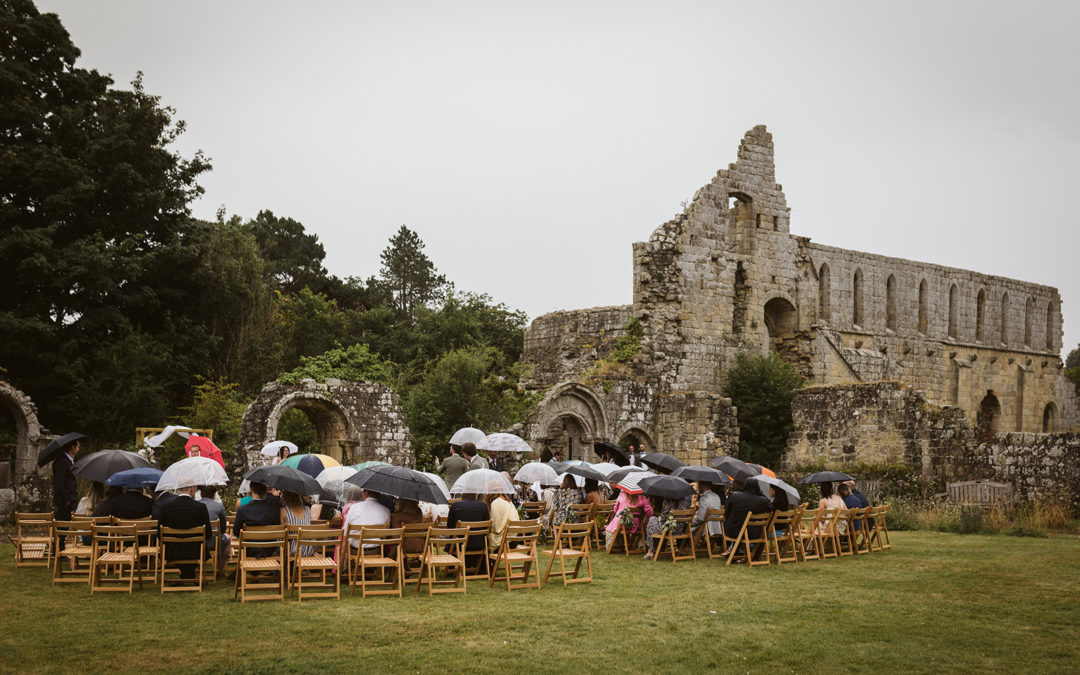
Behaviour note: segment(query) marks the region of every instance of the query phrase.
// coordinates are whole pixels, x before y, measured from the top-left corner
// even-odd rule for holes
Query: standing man
[[[469,470],[469,462],[458,453],[459,446],[451,444],[450,447],[450,453],[445,459],[440,462],[437,459],[435,468],[437,472],[443,473],[445,481],[448,487],[452,487],[460,477],[464,473]]]
[[[53,495],[55,510],[55,521],[70,521],[79,499],[76,481],[73,471],[74,458],[80,448],[80,440],[75,440],[64,447],[53,463]],[[64,539],[60,537],[58,546],[60,550],[64,550]]]
[[[469,462],[468,471],[479,469],[488,469],[489,467],[487,460],[478,454],[475,445],[472,443],[465,443],[462,447],[462,451],[465,457]]]

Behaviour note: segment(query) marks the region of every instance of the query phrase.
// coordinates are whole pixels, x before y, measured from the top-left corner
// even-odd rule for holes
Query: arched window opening
[[[918,331],[923,334],[928,333],[928,289],[926,281],[922,280],[919,285],[918,300]]]
[[[948,334],[952,338],[958,338],[959,311],[959,291],[957,285],[953,284],[950,289],[949,294]]]
[[[863,304],[862,300],[863,288],[863,276],[860,268],[856,268],[853,278],[853,300],[852,298],[853,308],[852,323],[856,326],[861,326],[863,322]]]
[[[819,280],[818,298],[819,302],[818,313],[819,321],[826,322],[831,321],[830,280],[830,271],[827,264],[822,264],[819,273]]]
[[[984,289],[980,289],[977,296],[976,317],[976,340],[981,343],[985,341],[984,329],[985,309],[985,304],[986,294]]]
[[[1049,402],[1044,409],[1042,431],[1045,433],[1051,433],[1056,431],[1056,421],[1057,413],[1055,404],[1053,402]]]
[[[1055,326],[1056,313],[1053,301],[1049,301],[1047,305],[1046,314],[1046,323],[1045,346],[1045,351],[1053,351],[1056,343]]]
[[[990,440],[999,430],[1001,415],[1001,409],[999,401],[992,391],[988,391],[986,395],[981,402],[976,417],[976,439],[979,444]]]
[[[1034,304],[1033,299],[1029,296],[1025,302],[1024,336],[1024,346],[1030,347],[1033,343],[1032,336],[1032,329],[1034,310]]]
[[[1000,317],[1000,326],[999,330],[1000,334],[1000,342],[1004,345],[1008,345],[1008,323],[1009,301],[1008,292],[1002,294]]]
[[[897,328],[897,317],[896,280],[894,275],[890,274],[887,280],[886,315],[886,328],[895,331]]]

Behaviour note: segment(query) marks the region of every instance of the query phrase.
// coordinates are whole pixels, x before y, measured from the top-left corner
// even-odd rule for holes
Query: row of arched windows
[[[975,338],[978,343],[990,343],[995,336],[1003,345],[1010,342],[1009,321],[1010,298],[1007,291],[1001,294],[996,335],[990,335],[987,323],[987,291],[981,287],[976,297],[975,316]],[[857,266],[853,273],[851,282],[852,324],[856,327],[865,327],[864,274]],[[885,328],[894,331],[899,329],[898,286],[896,275],[890,274],[886,281]],[[819,291],[819,320],[831,321],[831,273],[827,264],[822,264],[818,273]],[[949,288],[948,323],[948,337],[959,339],[961,308],[960,290],[954,282]],[[927,283],[924,279],[919,282],[918,297],[917,331],[924,334],[928,333],[929,296]],[[1054,301],[1048,300],[1045,309],[1045,329],[1044,350],[1054,350],[1056,309]],[[1033,347],[1033,330],[1035,319],[1035,300],[1028,296],[1025,300],[1023,345]]]

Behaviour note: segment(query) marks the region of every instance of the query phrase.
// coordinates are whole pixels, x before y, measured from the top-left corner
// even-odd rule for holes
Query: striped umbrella
[[[628,474],[618,481],[616,487],[626,493],[631,495],[638,494],[642,494],[644,491],[640,483],[643,479],[657,476],[651,472],[635,471]]]

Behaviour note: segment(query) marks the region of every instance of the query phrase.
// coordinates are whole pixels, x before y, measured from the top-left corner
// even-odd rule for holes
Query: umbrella
[[[276,440],[265,445],[261,450],[261,454],[266,456],[275,457],[279,454],[281,448],[285,447],[289,449],[291,455],[297,454],[299,449],[294,443],[283,440]]]
[[[367,468],[374,466],[388,466],[389,463],[381,461],[373,460],[369,460],[371,461],[366,461],[353,465],[352,469],[353,468],[358,471],[361,471]]]
[[[565,473],[587,479],[592,479],[601,482],[606,482],[607,478],[606,474],[601,472],[590,466],[575,465],[567,466]]]
[[[135,468],[118,471],[110,476],[105,481],[105,485],[110,486],[138,489],[146,487],[153,487],[158,484],[163,473],[161,470],[148,467]]]
[[[543,485],[556,485],[561,482],[557,471],[549,465],[539,462],[530,462],[523,465],[514,476],[514,480],[526,483],[540,482]]]
[[[657,476],[653,472],[635,471],[629,473],[619,480],[616,487],[628,494],[640,494],[644,491],[639,482],[645,478]]]
[[[700,465],[691,465],[678,468],[670,474],[676,477],[682,478],[689,482],[706,482],[719,485],[730,485],[731,481],[728,476],[716,469]]]
[[[146,459],[134,452],[112,449],[105,449],[85,456],[76,461],[72,468],[74,475],[87,480],[98,481],[104,481],[115,473],[131,469],[151,467]]]
[[[552,468],[556,473],[565,473],[567,466],[568,466],[567,462],[562,462],[554,460],[549,460],[543,463]]]
[[[762,474],[748,478],[749,481],[757,483],[761,494],[769,499],[769,487],[773,487],[778,491],[784,491],[787,495],[789,508],[798,505],[801,501],[801,497],[798,490],[784,481],[767,475]]]
[[[356,473],[358,471],[352,467],[346,466],[333,466],[325,469],[315,476],[316,480],[321,486],[326,487],[327,483],[331,481],[335,481],[342,482]]]
[[[771,477],[776,478],[776,475],[774,471],[770,469],[759,464],[752,463],[748,463],[748,466],[754,471],[755,475],[759,474],[763,474]]]
[[[421,473],[432,480],[448,500],[450,499],[450,494],[449,489],[443,478],[433,473],[421,471]]]
[[[228,483],[228,477],[221,465],[211,459],[203,457],[189,457],[180,460],[168,467],[161,476],[156,488],[159,491],[170,490],[193,486],[206,485],[224,485]]]
[[[669,473],[681,467],[685,464],[669,453],[654,452],[646,455],[642,460],[644,464],[655,469]]]
[[[534,451],[525,440],[519,436],[507,433],[494,433],[485,437],[481,442],[476,444],[477,449],[492,452],[530,453]]]
[[[324,469],[335,466],[339,466],[341,463],[332,457],[322,454],[306,453],[291,456],[278,464],[280,465],[295,468],[307,474],[313,478],[319,475]]]
[[[693,495],[695,490],[686,480],[668,475],[644,476],[638,479],[642,491],[647,495],[661,497],[669,499],[679,499]]]
[[[344,486],[342,481],[330,481],[327,486],[323,487],[318,496],[318,503],[323,504],[329,504],[340,510],[343,504]]]
[[[168,425],[159,433],[150,437],[144,438],[144,445],[153,448],[157,448],[163,443],[175,432],[179,433],[183,438],[188,438],[191,431],[190,427],[178,425]]]
[[[501,473],[488,469],[475,469],[462,474],[450,489],[451,494],[512,494],[516,491],[512,483]]]
[[[797,482],[801,484],[833,482],[839,482],[851,480],[855,480],[855,478],[843,472],[831,471],[820,471],[803,477]]]
[[[378,466],[368,468],[350,477],[345,481],[367,490],[400,498],[439,504],[447,503],[447,499],[434,481],[420,472],[405,467],[391,466]]]
[[[620,468],[619,470],[612,472],[607,475],[607,482],[612,483],[617,483],[619,482],[628,475],[635,473],[643,473],[651,475],[655,475],[656,473],[642,467],[630,466],[631,467]]]
[[[224,463],[222,454],[220,449],[207,437],[200,436],[196,434],[192,434],[185,445],[185,450],[188,456],[192,456],[193,449],[198,448],[199,452],[199,456],[211,459],[219,463],[224,468]]]
[[[762,472],[754,470],[748,463],[736,458],[724,456],[714,458],[709,462],[711,466],[719,470],[732,477],[737,473],[741,471],[750,475],[756,475]]]
[[[593,470],[604,475],[606,482],[606,477],[614,471],[618,470],[622,467],[613,463],[607,462],[593,464],[591,467]]]
[[[609,457],[611,462],[619,466],[628,466],[630,462],[625,451],[617,445],[613,443],[604,441],[594,442],[594,450],[598,456],[604,457],[605,455]]]
[[[473,427],[466,427],[457,430],[452,436],[449,442],[452,445],[460,446],[466,443],[472,443],[477,446],[488,436],[480,429]]]
[[[314,496],[321,494],[321,487],[311,475],[290,466],[279,464],[259,467],[246,474],[245,478],[251,482],[260,482],[267,486],[302,495]]]
[[[73,432],[65,435],[50,442],[39,454],[37,460],[37,466],[41,467],[57,458],[62,451],[68,446],[84,438],[84,434]]]

